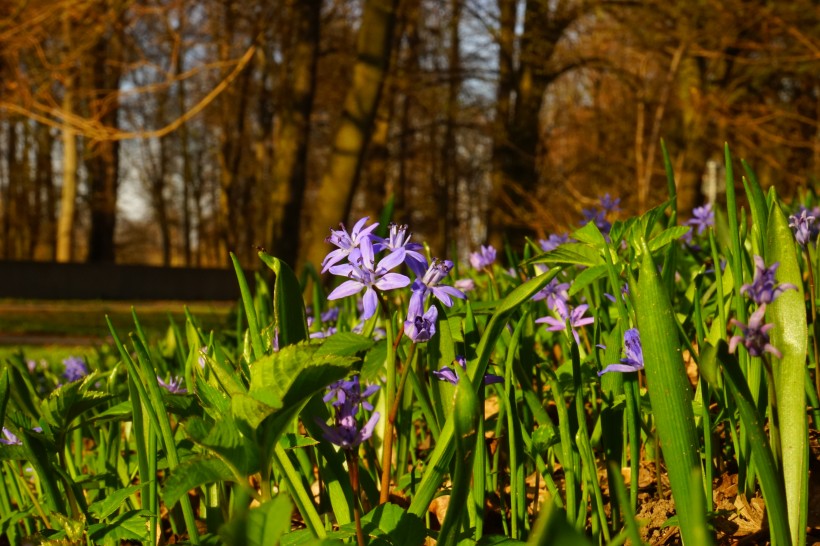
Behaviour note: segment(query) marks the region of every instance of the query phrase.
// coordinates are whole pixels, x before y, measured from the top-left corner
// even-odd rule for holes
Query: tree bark
[[[363,155],[366,149],[389,65],[398,0],[365,0],[357,45],[358,59],[354,67],[353,82],[347,94],[341,124],[335,136],[333,151],[328,169],[318,185],[315,202],[311,203],[311,220],[303,232],[303,247],[301,262],[308,261],[318,265],[328,251],[323,235],[327,228],[345,220],[351,206],[351,202],[361,169]]]
[[[291,54],[285,63],[285,77],[274,134],[273,197],[270,231],[272,253],[293,267],[297,263],[301,220],[307,177],[308,148],[311,130],[311,116],[316,86],[316,73],[319,51],[322,0],[290,0],[288,7],[292,16],[295,35],[290,50]]]

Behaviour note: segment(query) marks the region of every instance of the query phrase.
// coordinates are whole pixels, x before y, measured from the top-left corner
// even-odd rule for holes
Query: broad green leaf
[[[278,329],[280,348],[303,341],[309,338],[308,331],[306,313],[303,299],[301,294],[302,290],[297,278],[288,264],[263,252],[259,252],[259,256],[262,260],[276,275],[274,286],[274,311],[275,323]]]
[[[779,295],[767,308],[767,319],[775,326],[769,331],[771,342],[782,354],[782,358],[772,364],[775,376],[776,398],[781,440],[782,465],[792,542],[799,545],[805,542],[805,520],[800,520],[807,512],[806,480],[808,475],[807,444],[808,436],[805,391],[808,339],[807,319],[803,289],[802,274],[795,249],[794,238],[787,219],[775,200],[769,210],[766,243],[766,260],[769,264],[779,262],[776,277],[778,283],[791,283],[797,286],[797,290],[787,290]]]
[[[606,240],[600,230],[594,222],[589,222],[572,233],[571,238],[577,241],[591,245],[600,250],[607,246]]]
[[[591,266],[598,265],[603,263],[599,250],[587,244],[581,243],[566,243],[553,250],[536,256],[521,265],[528,265],[537,263],[558,264],[563,264]]]
[[[111,399],[110,395],[101,392],[88,390],[98,378],[88,375],[82,382],[78,381],[66,384],[52,392],[41,405],[42,414],[51,425],[65,429],[75,419],[87,411],[104,403]]]
[[[265,401],[263,393],[271,393],[281,399],[285,407],[299,400],[303,400],[312,394],[323,389],[333,382],[343,378],[353,369],[353,365],[359,359],[328,354],[318,355],[316,346],[302,344],[287,346],[276,352],[252,363],[250,394]]]
[[[425,541],[426,531],[424,523],[420,518],[406,511],[394,503],[385,503],[377,507],[362,517],[362,528],[365,535],[382,540],[371,542],[371,544],[386,544],[392,546],[417,546]],[[355,533],[355,525],[351,523],[341,527],[340,532]]]
[[[89,512],[95,517],[100,520],[106,519],[110,515],[120,508],[127,498],[142,488],[144,484],[138,484],[118,490],[111,494],[106,496],[102,499],[89,505]]]
[[[280,445],[287,450],[299,448],[310,447],[317,445],[319,442],[313,438],[292,433],[284,434],[280,440]]]
[[[276,400],[275,395],[268,394],[266,402],[261,401],[253,396],[239,393],[233,395],[231,399],[231,411],[238,424],[244,425],[243,432],[250,435],[265,419],[273,414],[283,406],[281,400]],[[271,405],[272,401],[277,405]]]
[[[370,349],[375,343],[372,339],[363,336],[352,332],[339,332],[326,338],[316,352],[316,356],[330,355],[347,356],[353,356],[362,351]]]
[[[224,461],[234,467],[242,476],[247,476],[259,470],[260,459],[258,447],[254,442],[242,435],[232,418],[226,416],[223,420],[213,423],[200,418],[193,418],[186,421],[184,426],[190,438],[196,443],[210,450]]]
[[[604,264],[600,264],[600,265],[589,267],[580,272],[575,278],[569,290],[569,295],[571,296],[581,291],[590,284],[605,276],[607,272],[608,265]]]
[[[376,342],[374,346],[366,353],[360,373],[360,379],[364,382],[373,382],[378,380],[384,375],[384,371],[388,348],[388,344],[387,340],[383,339]]]
[[[664,230],[649,240],[648,244],[650,251],[655,251],[662,248],[681,237],[692,229],[688,226],[675,226]]]
[[[164,502],[167,506],[173,506],[191,490],[206,484],[227,481],[234,481],[237,477],[222,460],[208,455],[187,460],[180,464],[169,476],[163,485],[161,495]]]
[[[88,535],[93,543],[98,543],[111,542],[116,543],[120,541],[143,541],[148,540],[149,528],[149,523],[152,519],[153,514],[146,510],[132,510],[119,515],[110,522],[90,525],[87,530]]]
[[[219,531],[228,544],[240,544],[250,546],[275,546],[279,544],[282,536],[289,531],[291,526],[292,504],[287,495],[280,495],[275,498],[260,505],[233,519],[227,526]]]
[[[681,534],[684,542],[691,542],[697,534],[696,523],[704,517],[691,513],[683,507],[693,506],[692,496],[705,494],[702,488],[692,489],[692,472],[700,472],[700,456],[697,447],[700,443],[696,431],[692,404],[693,396],[681,354],[673,308],[665,288],[658,275],[654,262],[645,242],[642,242],[643,255],[637,289],[631,291],[635,294],[637,321],[642,343],[647,387],[658,432],[681,525]]]

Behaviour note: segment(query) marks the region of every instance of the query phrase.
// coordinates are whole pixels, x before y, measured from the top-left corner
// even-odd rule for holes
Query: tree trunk
[[[347,94],[341,124],[336,134],[329,166],[317,189],[317,199],[311,205],[312,217],[303,233],[302,260],[319,264],[328,251],[323,235],[328,228],[346,219],[359,175],[363,157],[371,131],[387,72],[393,40],[393,31],[398,0],[365,0],[362,19],[359,29],[357,48],[357,60],[354,69],[352,85]]]
[[[117,197],[119,177],[119,140],[105,140],[92,144],[91,154],[86,163],[89,176],[90,190],[90,229],[87,261],[92,262],[113,263],[116,257],[115,238],[117,210]],[[118,102],[116,95],[119,89],[121,76],[122,28],[115,28],[109,36],[100,37],[93,50],[92,81],[97,94],[91,105],[91,112],[109,127],[118,128]],[[121,19],[118,15],[115,19],[117,25],[121,24]]]
[[[311,129],[311,116],[316,85],[316,71],[319,49],[322,0],[291,0],[288,6],[293,21],[294,42],[290,47],[291,57],[284,60],[285,76],[274,134],[273,194],[270,232],[272,254],[295,267],[298,255],[302,213],[307,177],[308,148]]]

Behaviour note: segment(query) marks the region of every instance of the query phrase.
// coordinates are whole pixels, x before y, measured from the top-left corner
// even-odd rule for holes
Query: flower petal
[[[348,280],[340,285],[330,293],[327,297],[328,300],[332,300],[350,296],[358,293],[363,289],[365,285],[358,281],[354,280]]]

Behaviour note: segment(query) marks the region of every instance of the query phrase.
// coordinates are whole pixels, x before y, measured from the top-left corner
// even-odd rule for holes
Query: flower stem
[[[354,517],[356,528],[356,533],[358,546],[365,546],[365,538],[362,529],[360,507],[359,503],[360,497],[359,472],[358,454],[355,449],[347,450],[347,455],[350,478],[354,495],[353,504]]]
[[[390,488],[390,480],[392,461],[393,433],[398,411],[401,401],[401,395],[409,373],[415,353],[416,343],[411,343],[407,357],[397,389],[393,392],[388,392],[388,406],[389,412],[385,427],[381,483],[380,504],[384,504],[389,500]],[[396,338],[395,349],[401,337],[403,329]]]

